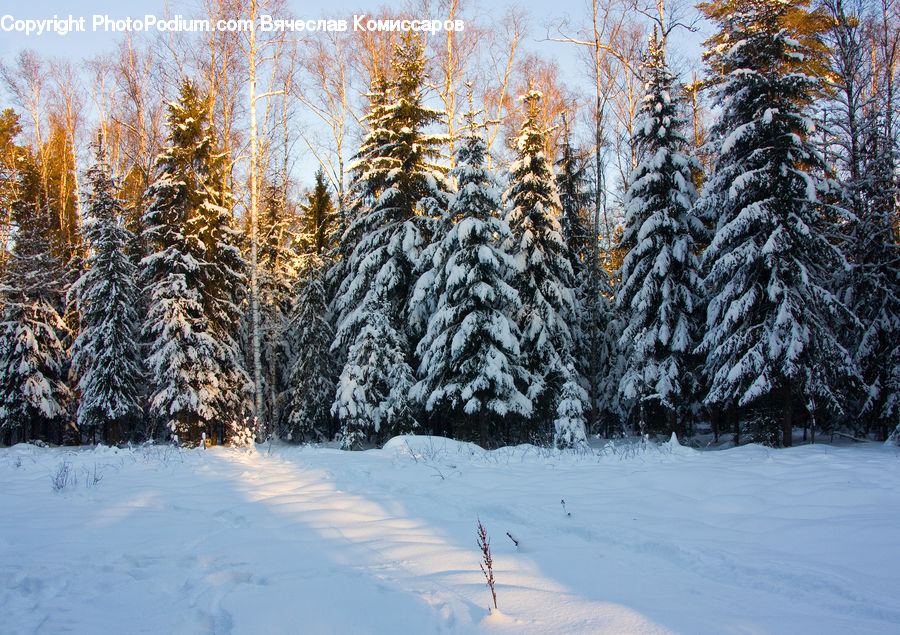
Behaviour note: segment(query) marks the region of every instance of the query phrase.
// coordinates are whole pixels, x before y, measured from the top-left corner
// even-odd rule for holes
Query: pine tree
[[[808,3],[784,0],[733,0],[701,6],[705,14],[720,27],[709,43],[709,68],[722,73],[717,92],[723,109],[713,131],[712,149],[717,157],[713,176],[705,186],[700,204],[705,215],[718,218],[716,232],[703,258],[709,295],[707,331],[699,350],[706,354],[706,371],[710,387],[706,400],[707,405],[750,409],[744,418],[775,424],[780,409],[782,444],[791,445],[794,401],[799,401],[808,413],[841,409],[841,399],[835,388],[842,378],[859,375],[849,354],[838,342],[836,324],[848,312],[828,289],[829,279],[845,264],[841,253],[827,239],[821,194],[821,158],[808,138],[815,127],[807,114],[817,89],[822,46],[818,36],[820,24],[805,8]]]
[[[413,395],[427,413],[436,413],[455,438],[479,441],[484,447],[498,438],[509,437],[508,424],[531,414],[531,404],[522,392],[532,379],[521,365],[518,329],[510,316],[521,308],[518,296],[509,283],[515,274],[515,264],[501,246],[512,238],[508,225],[499,217],[500,197],[493,175],[485,168],[486,145],[474,122],[474,114],[470,110],[468,125],[456,153],[456,166],[449,174],[458,181],[458,191],[451,199],[447,214],[431,253],[431,265],[418,280],[417,297],[435,297],[435,307],[428,321],[426,332],[418,346],[420,380],[414,388]]]
[[[236,230],[232,229],[228,206],[232,203],[225,182],[225,158],[217,151],[204,100],[189,81],[184,83],[178,101],[168,106],[169,144],[157,160],[157,176],[148,193],[150,202],[144,217],[146,237],[152,253],[142,260],[143,274],[150,291],[150,304],[143,331],[150,344],[149,365],[151,392],[151,413],[185,443],[198,444],[202,432],[218,438],[229,435],[233,442],[246,441],[245,414],[247,376],[241,365],[234,330],[238,320],[238,299],[242,293],[244,262],[236,245]]]
[[[375,332],[384,332],[389,341],[401,346],[406,367],[398,372],[411,377],[414,345],[411,341],[414,329],[407,325],[421,325],[422,319],[410,301],[416,280],[420,252],[430,239],[432,224],[446,206],[446,184],[442,169],[435,164],[443,138],[425,133],[426,126],[438,120],[440,113],[423,106],[424,50],[420,37],[410,33],[403,36],[402,44],[394,49],[392,76],[389,87],[373,104],[372,128],[353,170],[353,221],[343,235],[353,249],[340,265],[341,282],[334,302],[337,326],[334,350],[355,353],[368,349],[363,340]],[[335,410],[339,416],[348,411],[335,402]],[[394,419],[404,428],[409,427],[402,417]],[[378,307],[378,314],[370,314],[368,307]]]
[[[568,325],[577,314],[573,290],[573,274],[568,249],[562,238],[559,217],[561,206],[549,160],[544,153],[546,132],[539,128],[541,92],[533,89],[523,97],[526,105],[526,115],[515,143],[517,159],[510,168],[509,184],[504,199],[509,209],[506,217],[514,236],[509,248],[520,271],[513,282],[523,305],[515,318],[521,334],[521,347],[524,367],[535,379],[527,395],[534,408],[531,429],[523,432],[541,436],[550,433],[547,424],[554,419],[563,386],[572,379],[569,372],[573,351],[572,335]]]
[[[697,313],[702,295],[697,248],[704,227],[691,211],[697,196],[693,184],[693,172],[699,169],[699,163],[687,156],[688,142],[682,134],[684,120],[675,78],[667,67],[664,51],[653,32],[642,68],[645,79],[645,92],[640,110],[636,117],[632,145],[639,162],[631,177],[625,200],[625,226],[619,246],[625,253],[616,300],[626,324],[621,339],[628,352],[620,389],[621,400],[634,409],[641,428],[685,434],[685,420],[694,389],[694,349],[697,343]]]
[[[125,253],[125,249],[132,237],[123,224],[123,209],[118,197],[118,184],[111,172],[100,140],[96,145],[96,162],[87,173],[91,188],[83,230],[90,252],[86,261],[87,269],[69,291],[75,298],[80,317],[81,330],[72,346],[72,367],[79,377],[80,401],[77,412],[78,424],[83,434],[93,436],[97,430],[107,443],[116,443],[130,432],[141,417],[143,408],[142,397],[143,370],[139,344],[139,319],[137,313],[136,268]]]
[[[11,441],[27,441],[34,438],[58,442],[62,441],[61,427],[68,424],[68,410],[71,394],[65,380],[67,357],[64,339],[68,335],[66,326],[59,312],[63,296],[62,268],[52,249],[53,233],[48,207],[39,212],[34,204],[20,198],[13,202],[11,213],[18,228],[17,236],[0,292],[2,303],[2,323],[0,327],[0,428],[8,434]],[[38,182],[36,170],[30,170],[23,178],[32,185]],[[32,189],[27,182],[22,184],[26,193]]]

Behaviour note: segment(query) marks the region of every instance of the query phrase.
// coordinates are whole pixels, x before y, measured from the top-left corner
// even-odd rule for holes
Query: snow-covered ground
[[[821,445],[774,451],[757,446],[700,452],[669,444],[659,446],[621,445],[579,454],[553,452],[528,446],[486,452],[476,447],[429,437],[393,439],[384,449],[353,453],[309,446],[179,451],[170,447],[53,449],[24,445],[0,450],[0,632],[5,633],[573,633],[900,633],[900,450],[876,445],[837,447]],[[475,540],[479,517],[491,538],[499,611],[492,612]]]

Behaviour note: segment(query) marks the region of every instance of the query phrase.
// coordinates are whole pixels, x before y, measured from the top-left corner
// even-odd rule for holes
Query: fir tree
[[[702,211],[710,218],[718,217],[715,234],[704,256],[709,297],[706,334],[699,349],[706,354],[706,371],[710,387],[706,400],[707,405],[748,409],[752,418],[776,422],[780,411],[782,444],[791,445],[794,401],[799,401],[810,414],[820,408],[841,411],[841,399],[834,388],[842,377],[854,377],[858,374],[849,353],[839,344],[835,326],[847,311],[828,289],[829,279],[845,264],[841,254],[826,238],[820,192],[821,159],[808,138],[814,127],[807,113],[818,86],[817,76],[821,49],[816,18],[805,10],[806,3],[786,0],[731,0],[721,3],[701,5],[706,15],[720,27],[709,43],[708,60],[712,69],[723,74],[717,92],[723,107],[711,141],[717,159],[714,171],[701,196]]]
[[[236,232],[230,225],[230,195],[225,184],[224,157],[217,151],[204,102],[191,83],[184,83],[177,103],[168,104],[169,144],[157,160],[157,176],[148,193],[150,202],[144,217],[146,237],[152,253],[142,260],[143,274],[150,290],[150,304],[143,331],[150,344],[149,366],[151,391],[151,413],[186,443],[199,443],[201,431],[220,438],[227,434],[235,442],[246,440],[245,415],[247,376],[240,363],[234,329],[238,321],[237,299],[242,291],[244,262],[235,244]]]
[[[625,200],[625,226],[619,246],[625,253],[616,300],[626,325],[620,338],[628,352],[620,388],[621,399],[636,409],[641,429],[648,425],[652,430],[684,433],[686,412],[693,394],[694,350],[697,343],[697,312],[702,294],[696,245],[703,232],[703,225],[692,213],[696,194],[691,173],[699,169],[699,164],[687,156],[688,143],[682,133],[684,122],[675,79],[667,67],[664,51],[653,32],[642,68],[645,78],[645,91],[640,111],[636,117],[632,145],[639,162],[631,177]]]
[[[577,314],[573,290],[573,276],[568,249],[562,238],[559,216],[561,206],[549,161],[544,152],[546,132],[539,128],[541,92],[532,89],[523,98],[526,105],[526,115],[515,144],[518,159],[510,167],[509,186],[503,198],[509,208],[506,217],[513,234],[510,251],[516,260],[519,271],[514,283],[522,303],[516,319],[521,335],[521,346],[524,368],[535,378],[527,395],[535,409],[530,432],[541,436],[550,432],[545,426],[554,419],[563,385],[569,380],[569,364],[572,359],[572,335],[568,325]]]
[[[584,405],[587,400],[587,394],[577,380],[578,374],[572,362],[567,365],[565,383],[563,384],[557,406],[555,424],[554,445],[558,448],[577,448],[585,445],[587,441],[586,436]]]
[[[123,224],[123,210],[118,197],[118,183],[110,173],[102,143],[98,139],[95,164],[87,173],[91,188],[83,234],[90,249],[86,262],[87,270],[69,291],[75,298],[80,315],[81,331],[73,343],[72,354],[73,369],[79,376],[78,387],[81,395],[76,417],[81,431],[92,436],[99,430],[106,443],[116,443],[131,431],[142,415],[142,359],[139,348],[140,327],[137,312],[136,268],[125,253],[125,249],[132,237]]]
[[[509,437],[508,424],[531,414],[531,404],[522,392],[532,379],[520,364],[519,331],[510,316],[520,309],[518,295],[509,283],[515,274],[515,264],[500,246],[512,238],[508,225],[499,217],[500,197],[493,175],[485,168],[486,143],[474,125],[474,114],[469,112],[468,126],[456,153],[456,166],[449,174],[458,181],[458,191],[451,199],[447,215],[431,257],[431,267],[423,273],[417,286],[417,297],[434,297],[436,306],[429,319],[426,332],[418,346],[420,380],[412,393],[428,413],[437,413],[455,438],[479,441],[484,447],[498,438]]]
[[[61,426],[66,424],[71,393],[65,381],[67,358],[64,340],[67,334],[66,326],[59,312],[63,288],[60,264],[52,249],[53,229],[49,220],[49,208],[39,213],[33,203],[20,199],[13,202],[11,213],[18,228],[17,237],[0,291],[3,310],[0,328],[0,428],[7,432],[11,441],[27,441],[34,438],[62,442]],[[36,183],[37,171],[31,171],[32,183]],[[26,182],[22,190],[29,191]]]
[[[335,255],[327,276],[330,295],[339,302],[338,292],[349,271],[348,264],[366,229],[366,224],[362,222],[368,209],[376,202],[384,186],[385,170],[374,170],[381,150],[387,147],[390,132],[386,127],[386,108],[392,98],[392,91],[389,80],[382,74],[376,74],[372,79],[368,95],[369,105],[367,114],[363,118],[367,131],[356,154],[348,166],[350,177],[346,209],[342,208],[337,219],[338,226],[334,232],[338,239],[335,250]]]

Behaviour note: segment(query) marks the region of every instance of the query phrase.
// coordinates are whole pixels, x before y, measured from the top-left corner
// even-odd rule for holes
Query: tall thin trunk
[[[249,17],[253,25],[250,31],[250,37],[248,56],[250,123],[250,221],[251,308],[252,347],[254,391],[254,413],[257,430],[265,429],[263,402],[260,331],[258,252],[258,216],[259,200],[258,181],[259,155],[256,104],[256,22],[257,4],[256,0],[251,0]]]

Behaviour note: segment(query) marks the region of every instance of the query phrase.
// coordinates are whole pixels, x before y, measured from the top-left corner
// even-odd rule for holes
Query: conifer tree
[[[151,414],[187,443],[198,443],[203,432],[220,438],[227,435],[236,443],[248,439],[245,424],[247,376],[241,365],[234,330],[238,320],[237,300],[243,291],[245,264],[236,246],[236,231],[231,227],[228,206],[232,203],[225,181],[225,158],[217,151],[204,100],[189,81],[184,83],[177,102],[168,104],[169,144],[157,160],[157,176],[148,193],[150,202],[144,216],[145,234],[152,253],[142,260],[143,275],[150,292],[150,304],[143,331],[150,344],[149,358]]]
[[[875,431],[879,437],[885,439],[900,428],[900,340],[897,336],[900,331],[900,244],[895,236],[894,224],[898,217],[897,202],[900,198],[896,182],[898,162],[894,142],[887,134],[882,115],[871,112],[872,120],[866,140],[866,153],[863,174],[867,175],[862,189],[857,193],[862,200],[857,213],[846,227],[850,240],[846,248],[851,260],[851,284],[843,298],[861,322],[862,330],[846,329],[851,333],[860,333],[853,353],[861,371],[864,397],[861,410],[864,433]]]
[[[329,350],[334,338],[327,292],[327,275],[334,269],[328,266],[336,246],[334,227],[337,217],[327,185],[324,171],[320,169],[316,171],[314,188],[307,195],[307,202],[303,207],[302,231],[297,235],[297,246],[304,253],[296,258],[300,273],[296,281],[290,318],[284,333],[289,362],[285,391],[286,417],[283,433],[292,439],[307,439],[328,440],[336,431],[329,411],[335,394],[335,372],[334,354]]]
[[[392,346],[402,346],[402,355],[396,357],[394,348],[383,351],[393,359],[405,359],[403,368],[390,370],[411,378],[414,346],[410,338],[414,329],[408,325],[422,325],[422,319],[410,302],[422,248],[429,241],[433,222],[445,209],[447,187],[442,169],[435,164],[443,137],[426,134],[426,126],[438,120],[440,113],[424,106],[424,47],[418,35],[407,33],[394,51],[389,89],[377,85],[370,124],[372,128],[354,166],[352,223],[343,234],[352,250],[340,266],[341,281],[334,302],[337,326],[334,350],[358,354],[370,348],[364,340],[376,332],[383,333]],[[341,417],[350,410],[340,406],[338,398],[334,411]],[[403,417],[391,417],[400,427],[407,428],[408,424]],[[342,377],[352,372],[346,366]],[[370,313],[371,307],[378,307],[378,312]]]
[[[743,409],[742,418],[758,417],[765,427],[781,419],[781,443],[791,445],[795,401],[809,414],[822,409],[841,411],[841,399],[835,388],[843,377],[858,377],[852,358],[837,338],[836,324],[847,311],[828,289],[830,279],[845,263],[840,251],[827,240],[821,195],[821,159],[809,139],[814,127],[808,113],[819,84],[821,46],[817,16],[806,11],[808,3],[784,0],[732,0],[702,5],[703,12],[720,27],[708,44],[709,67],[722,76],[717,91],[722,107],[711,142],[716,160],[713,175],[704,188],[700,204],[705,217],[717,218],[715,234],[703,258],[709,299],[705,336],[699,349],[706,355],[706,372],[710,387],[706,400],[708,405]]]
[[[851,395],[851,409],[846,415],[854,433],[865,434],[876,431],[879,437],[886,438],[896,425],[900,411],[900,345],[895,334],[900,330],[900,266],[897,242],[893,234],[892,223],[896,218],[897,187],[894,178],[897,167],[895,141],[890,138],[888,115],[880,106],[882,95],[870,88],[879,85],[864,27],[864,3],[827,0],[823,3],[833,24],[829,32],[830,56],[830,96],[833,102],[828,109],[831,136],[837,151],[832,153],[835,172],[840,180],[839,195],[833,206],[832,216],[837,219],[838,236],[851,268],[835,278],[835,286],[841,299],[861,321],[862,331],[849,324],[841,329],[843,343],[853,354],[863,377],[863,391]]]
[[[332,419],[330,412],[336,389],[334,361],[330,346],[334,338],[334,331],[329,320],[328,306],[325,288],[325,261],[316,253],[305,257],[300,273],[290,324],[288,328],[294,351],[293,359],[287,384],[288,412],[286,424],[288,438],[296,440],[306,439],[327,440],[333,436]]]
[[[0,291],[2,302],[2,322],[0,326],[0,428],[7,432],[11,441],[27,441],[35,438],[56,442],[62,442],[61,426],[66,425],[71,394],[65,380],[67,357],[64,340],[69,333],[59,311],[63,296],[62,268],[52,249],[53,228],[50,222],[48,207],[39,212],[35,205],[22,197],[13,202],[11,212],[18,229],[17,236]],[[38,181],[37,170],[26,169],[22,191],[28,193]]]
[[[79,312],[81,329],[72,346],[72,366],[79,377],[78,384],[80,399],[77,412],[77,421],[82,433],[92,437],[98,430],[106,443],[116,443],[131,431],[142,415],[143,406],[142,397],[143,370],[139,344],[140,331],[136,285],[137,269],[124,252],[132,237],[123,224],[123,210],[118,195],[119,184],[110,172],[102,143],[98,138],[95,162],[87,174],[91,189],[87,203],[87,217],[83,226],[83,233],[90,251],[86,261],[87,270],[71,288]]]
[[[687,410],[694,392],[694,351],[698,335],[697,313],[702,295],[697,247],[704,230],[692,210],[697,195],[693,185],[693,172],[699,170],[699,163],[687,156],[688,143],[682,133],[684,120],[675,78],[667,67],[664,50],[653,33],[642,68],[645,79],[645,92],[640,110],[636,117],[632,145],[639,162],[631,177],[625,200],[625,226],[619,246],[625,253],[616,300],[626,325],[621,338],[628,352],[620,385],[620,398],[634,409],[641,428],[685,434]]]
[[[331,249],[334,233],[333,227],[335,223],[336,214],[331,196],[328,191],[328,187],[324,170],[320,168],[316,172],[313,190],[307,195],[308,201],[303,207],[306,216],[305,223],[305,238],[304,242],[308,243],[306,251],[323,256]]]
[[[341,209],[337,219],[335,256],[327,274],[330,297],[334,297],[336,302],[340,302],[338,292],[349,271],[349,261],[365,231],[366,225],[362,222],[368,209],[374,204],[383,189],[385,170],[375,170],[380,151],[388,145],[390,132],[386,127],[386,108],[393,97],[389,79],[383,74],[379,73],[372,78],[367,96],[369,103],[368,112],[363,118],[367,131],[356,154],[348,166],[350,178],[346,209]]]
[[[501,247],[512,238],[507,223],[499,217],[500,197],[493,175],[485,168],[486,145],[474,122],[474,113],[469,111],[467,127],[456,153],[456,166],[449,174],[458,181],[458,191],[451,198],[447,215],[438,232],[429,267],[418,280],[417,296],[437,299],[424,336],[418,346],[420,380],[412,393],[428,413],[436,413],[455,438],[479,441],[484,447],[493,441],[509,437],[508,425],[531,415],[531,404],[523,392],[532,379],[520,364],[519,332],[511,316],[520,310],[518,295],[509,283],[516,273],[514,261]]]
[[[562,141],[559,160],[556,165],[556,180],[560,203],[560,226],[563,239],[570,252],[569,258],[577,280],[583,271],[589,267],[593,256],[596,251],[596,240],[587,209],[592,195],[587,191],[588,177],[588,159],[572,144],[571,133],[568,128],[568,120],[564,118],[566,127]]]
[[[368,294],[363,309],[366,316],[350,348],[339,379],[331,412],[341,422],[342,448],[347,449],[361,449],[364,441],[385,442],[389,436],[413,431],[419,425],[411,413],[409,394],[414,384],[414,376],[405,356],[409,346],[402,332],[390,323],[389,312],[390,304],[384,296]]]
[[[263,400],[264,419],[270,427],[260,433],[262,437],[283,431],[288,410],[286,390],[293,357],[289,327],[300,260],[297,250],[301,247],[302,238],[296,231],[289,211],[285,184],[268,184],[262,187],[258,253],[258,280],[261,339],[260,358],[263,381]],[[251,348],[245,344],[251,340],[249,315],[245,314],[242,335],[245,351]]]
[[[600,418],[599,406],[602,380],[608,376],[605,366],[605,332],[611,317],[609,303],[603,296],[604,283],[608,277],[601,265],[598,243],[589,208],[592,197],[588,189],[588,158],[572,145],[568,119],[564,118],[565,130],[557,167],[556,178],[561,207],[561,234],[569,250],[569,258],[573,271],[575,302],[578,313],[570,325],[573,338],[573,356],[577,373],[584,380],[588,394],[586,418],[595,426]]]
[[[370,132],[353,167],[354,179],[352,190],[354,218],[344,237],[350,240],[354,250],[347,256],[346,274],[339,289],[336,305],[338,316],[338,337],[342,339],[347,331],[356,332],[350,315],[357,314],[367,292],[384,293],[390,304],[390,315],[399,323],[405,323],[411,311],[407,304],[413,287],[418,256],[429,237],[432,221],[445,209],[447,188],[442,170],[436,163],[443,140],[442,136],[426,134],[426,127],[439,119],[440,113],[423,105],[424,51],[420,38],[410,35],[404,37],[402,46],[395,46],[389,90],[379,89],[373,107]]]
[[[548,425],[555,418],[562,388],[571,379],[569,370],[572,359],[573,339],[568,325],[577,314],[573,289],[573,274],[568,249],[562,238],[559,217],[561,206],[550,162],[544,152],[546,132],[539,127],[541,92],[531,89],[524,97],[526,115],[515,143],[517,159],[510,168],[509,184],[504,199],[508,209],[506,217],[514,236],[509,248],[519,268],[514,284],[522,304],[516,318],[521,335],[521,347],[524,368],[535,378],[527,394],[534,408],[530,429],[521,432],[546,436],[550,432]]]

